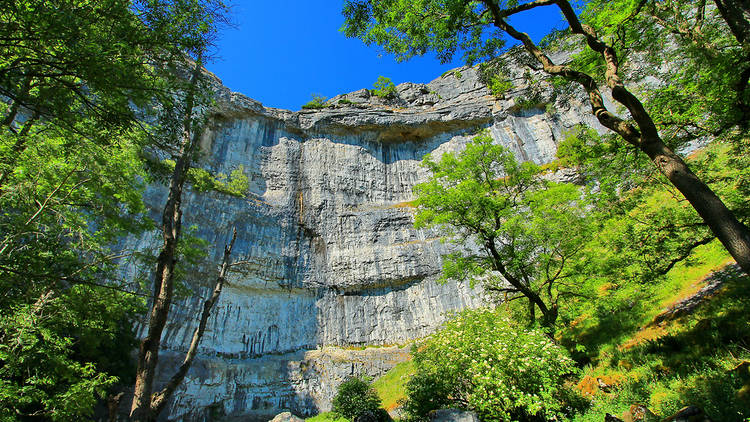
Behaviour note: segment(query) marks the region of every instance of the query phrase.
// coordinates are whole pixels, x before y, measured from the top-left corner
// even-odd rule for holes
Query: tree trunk
[[[181,229],[181,204],[183,188],[192,159],[193,148],[197,141],[197,134],[193,133],[192,116],[201,62],[197,59],[191,78],[189,90],[187,94],[181,148],[170,182],[169,192],[162,216],[162,225],[163,245],[157,260],[157,265],[154,278],[154,289],[153,302],[150,313],[147,335],[142,341],[139,348],[138,364],[130,417],[134,422],[144,422],[156,420],[151,405],[154,378],[158,361],[159,350],[162,333],[167,321],[173,293],[173,279],[177,248]]]
[[[725,205],[715,193],[692,172],[682,158],[672,151],[658,138],[642,142],[640,148],[656,165],[660,170],[685,197],[736,261],[746,274],[750,274],[750,232]]]
[[[528,302],[528,310],[530,323],[532,324],[534,323],[536,319],[535,312],[535,305],[533,301],[529,299]]]
[[[235,228],[229,245],[225,246],[223,258],[219,275],[213,292],[209,299],[205,301],[199,323],[194,332],[189,349],[182,364],[163,389],[159,392],[154,394],[151,403],[152,413],[155,419],[161,412],[169,399],[176,389],[181,383],[189,370],[195,357],[212,309],[219,297],[223,288],[228,270],[231,265],[230,260],[231,253],[236,237],[236,228]]]
[[[557,311],[556,306],[549,308],[542,298],[528,286],[510,273],[504,265],[495,245],[494,241],[491,237],[485,239],[485,244],[491,256],[494,269],[500,273],[510,285],[529,300],[529,310],[530,314],[535,316],[534,306],[538,307],[542,315],[542,324],[547,327],[553,330],[557,317]],[[533,323],[532,319],[530,322]]]
[[[718,11],[729,27],[733,35],[738,42],[743,45],[750,40],[750,1],[746,0],[714,0]]]

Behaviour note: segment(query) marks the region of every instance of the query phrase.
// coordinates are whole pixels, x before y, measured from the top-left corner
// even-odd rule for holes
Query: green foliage
[[[339,387],[337,393],[332,402],[332,408],[334,412],[339,414],[348,419],[353,420],[365,412],[374,412],[378,413],[381,406],[380,400],[376,392],[370,385],[369,380],[359,377],[352,377],[342,383]]]
[[[249,180],[244,171],[244,167],[241,165],[231,172],[229,178],[223,173],[219,173],[215,176],[205,169],[194,167],[189,169],[188,174],[188,178],[194,189],[200,192],[215,191],[238,197],[245,197],[249,188]],[[172,162],[171,166],[174,166],[174,162]]]
[[[312,100],[302,106],[302,109],[321,109],[326,107],[325,102],[327,97],[317,94],[311,94]]]
[[[479,64],[478,68],[479,78],[497,98],[504,98],[506,93],[514,88],[514,84],[509,75],[506,66],[505,59],[501,56]]]
[[[585,177],[591,188],[589,197],[595,205],[600,228],[596,240],[588,246],[592,271],[600,277],[608,277],[612,280],[628,279],[650,284],[656,281],[679,261],[688,257],[693,249],[711,241],[714,237],[699,215],[682,199],[682,195],[669,185],[665,177],[654,169],[648,159],[631,147],[625,147],[612,137],[601,137],[591,128],[577,127],[567,133],[557,150],[561,166],[576,166]],[[748,221],[749,208],[741,187],[750,180],[747,167],[732,158],[730,146],[718,141],[691,156],[690,165],[704,176],[710,187],[724,198],[726,204],[744,221]]]
[[[97,400],[103,398],[108,388],[118,381],[125,383],[132,382],[133,375],[129,352],[135,346],[130,319],[144,310],[127,297],[113,292],[106,298],[101,291],[85,286],[77,286],[63,296],[55,297],[50,293],[41,297],[34,303],[14,306],[0,317],[0,411],[0,421],[15,421],[19,415],[43,415],[47,420],[66,421],[91,416]]]
[[[466,310],[446,323],[445,327],[427,338],[424,343],[412,350],[416,373],[407,385],[408,398],[404,407],[411,420],[424,420],[429,411],[444,407],[458,407],[476,411],[484,421],[522,420],[546,420],[566,418],[583,403],[565,382],[577,373],[574,362],[563,348],[554,344],[542,330],[522,328],[498,310]]]
[[[313,417],[305,419],[308,422],[349,422],[349,419],[342,416],[335,412],[325,412],[317,415]]]
[[[381,98],[390,98],[396,96],[396,88],[393,82],[388,78],[383,76],[379,76],[377,81],[373,85],[374,87],[373,94]]]
[[[670,83],[650,87],[644,92],[647,110],[655,121],[665,142],[674,148],[702,136],[715,136],[721,133],[732,137],[743,136],[732,130],[737,125],[746,130],[750,117],[747,107],[750,101],[750,91],[744,88],[748,81],[742,82],[743,74],[748,72],[747,52],[732,34],[717,8],[704,9],[700,2],[650,2],[642,7],[630,1],[595,1],[587,3],[582,16],[586,22],[596,27],[600,36],[611,36],[621,62],[638,61],[638,71],[628,75],[630,80],[637,81],[651,76]],[[604,68],[602,59],[586,49],[577,56],[574,63],[579,69],[594,70],[601,80]]]
[[[515,108],[521,111],[526,111],[536,109],[541,107],[542,105],[537,99],[533,98],[528,98],[523,96],[515,98]]]
[[[456,51],[463,51],[465,61],[470,64],[492,57],[503,47],[504,43],[499,31],[488,24],[484,7],[479,4],[462,0],[451,0],[447,1],[429,0],[417,2],[402,0],[383,2],[364,0],[350,0],[345,3],[343,11],[345,21],[342,30],[346,36],[359,38],[369,45],[373,43],[383,47],[386,51],[395,54],[398,61],[425,54],[428,50],[434,51],[441,62],[446,63],[450,61]],[[500,7],[504,7],[506,2],[502,1]]]
[[[159,174],[148,173],[147,158],[161,156],[157,149],[174,147],[176,115],[180,114],[179,99],[184,97],[186,58],[206,49],[211,43],[211,30],[221,23],[221,1],[162,2],[113,0],[74,2],[30,0],[0,3],[4,41],[0,47],[0,86],[4,99],[0,107],[0,211],[0,324],[0,418],[8,419],[82,420],[90,416],[95,403],[116,383],[132,384],[135,371],[130,353],[136,344],[132,326],[136,316],[144,314],[144,302],[132,280],[119,280],[117,266],[136,255],[119,243],[126,235],[136,235],[155,227],[142,200],[143,188]]]
[[[488,87],[492,93],[494,95],[499,98],[503,98],[507,92],[511,90],[514,86],[512,81],[504,78],[499,75],[495,75],[489,80]]]
[[[586,293],[569,280],[563,283],[558,282],[575,276],[584,263],[580,259],[580,247],[592,229],[586,210],[587,202],[580,191],[574,185],[553,183],[539,178],[541,169],[530,162],[518,163],[510,151],[499,145],[493,145],[491,137],[484,133],[479,135],[459,154],[447,153],[434,162],[429,154],[422,162],[432,175],[429,181],[415,187],[418,207],[415,222],[416,227],[441,226],[460,248],[458,252],[444,257],[442,279],[481,280],[486,290],[506,299],[522,296],[531,301],[540,309],[543,315],[542,323],[550,327],[554,325],[559,300]]]
[[[344,98],[339,100],[338,103],[342,105],[351,105],[355,103],[349,100]]]
[[[726,261],[728,256],[719,245],[708,245],[698,251],[691,264],[680,263],[670,274],[667,284],[672,289],[654,286],[656,291],[641,298],[643,306],[619,311],[618,319],[632,320],[631,324],[615,324],[602,320],[595,324],[603,333],[594,342],[590,334],[594,330],[590,319],[586,321],[588,327],[577,327],[574,333],[578,338],[599,346],[599,352],[595,364],[586,371],[587,379],[606,377],[618,380],[614,394],[606,394],[595,390],[587,392],[593,395],[595,407],[573,420],[580,421],[600,420],[606,412],[612,413],[621,412],[634,403],[644,403],[661,418],[667,417],[689,403],[702,408],[712,420],[741,421],[750,415],[750,399],[741,393],[750,380],[750,373],[732,369],[750,356],[746,347],[750,334],[750,327],[744,314],[750,298],[743,286],[747,283],[747,277],[731,271],[719,275],[727,285],[724,291],[701,306],[695,312],[665,321],[658,325],[652,322],[653,316],[663,310],[665,304],[681,298],[685,293],[679,289],[694,289],[699,280]]]

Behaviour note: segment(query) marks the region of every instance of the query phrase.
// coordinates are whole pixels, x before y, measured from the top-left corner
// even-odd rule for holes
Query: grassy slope
[[[411,361],[406,361],[397,365],[382,376],[373,382],[372,386],[376,391],[382,402],[382,406],[387,410],[392,410],[398,406],[400,400],[405,399],[405,384],[414,372],[414,367]]]
[[[582,335],[590,329],[599,331],[595,343],[587,345],[599,350],[598,356],[583,370],[577,386],[592,399],[592,407],[585,413],[576,417],[576,421],[603,421],[605,413],[621,414],[635,403],[645,404],[661,417],[669,416],[684,405],[693,404],[704,408],[717,421],[742,421],[750,415],[750,374],[731,370],[744,360],[750,360],[750,322],[750,294],[742,286],[748,283],[747,277],[728,276],[727,286],[720,294],[703,304],[692,314],[654,326],[648,326],[652,319],[669,305],[695,293],[704,285],[703,279],[712,272],[722,268],[731,260],[719,244],[713,243],[697,249],[690,262],[677,265],[665,282],[660,284],[644,307],[648,312],[621,316],[632,329],[626,333],[614,333],[605,327],[597,326],[601,321],[593,321],[589,327],[582,323],[573,331]],[[403,362],[373,383],[386,409],[391,410],[405,397],[404,387],[414,369],[411,362]],[[599,390],[597,377],[614,387],[609,394]]]
[[[579,388],[592,399],[592,407],[575,421],[602,421],[605,413],[622,414],[634,403],[644,404],[661,418],[669,416],[685,405],[696,405],[702,408],[716,421],[742,421],[750,415],[750,374],[747,369],[731,370],[745,360],[750,360],[750,324],[748,318],[750,306],[750,294],[745,287],[748,283],[747,277],[735,274],[726,274],[726,286],[719,294],[702,304],[694,313],[658,324],[652,323],[654,317],[668,305],[689,296],[701,287],[703,278],[727,263],[728,257],[719,244],[710,244],[697,250],[691,263],[678,265],[659,287],[645,308],[647,312],[621,317],[637,324],[626,324],[633,327],[625,336],[610,332],[612,341],[599,341],[597,357],[585,368],[578,384]],[[597,378],[612,386],[609,392],[601,391]],[[603,333],[607,333],[607,327],[598,327]]]

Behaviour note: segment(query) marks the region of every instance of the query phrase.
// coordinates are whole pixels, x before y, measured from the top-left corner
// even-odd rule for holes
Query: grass
[[[713,298],[700,305],[695,312],[658,324],[649,324],[665,305],[673,303],[694,292],[705,276],[726,264],[727,256],[718,245],[709,244],[696,252],[693,264],[682,264],[671,272],[668,279],[646,307],[650,311],[638,317],[643,327],[630,332],[624,341],[602,344],[597,360],[585,369],[577,388],[592,398],[592,407],[574,421],[602,421],[605,413],[620,414],[636,403],[644,404],[660,418],[667,418],[685,405],[700,406],[714,421],[741,421],[750,416],[750,373],[742,363],[750,360],[750,324],[747,311],[750,307],[750,294],[745,287],[749,282],[748,277],[737,273],[722,273],[726,287]],[[598,378],[613,389],[609,392],[600,390]]]
[[[317,415],[313,417],[305,419],[306,421],[311,422],[350,422],[349,420],[338,414],[334,412],[325,412]]]
[[[398,364],[382,376],[373,382],[372,386],[376,391],[382,402],[382,406],[388,411],[392,410],[398,406],[400,401],[406,398],[405,386],[408,380],[414,373],[414,364],[410,361],[406,361]]]

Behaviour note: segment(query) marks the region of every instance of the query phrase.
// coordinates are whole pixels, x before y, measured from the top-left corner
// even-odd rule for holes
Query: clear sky
[[[364,88],[370,88],[380,75],[388,77],[396,84],[404,82],[426,83],[436,78],[447,70],[463,65],[459,57],[452,63],[443,65],[433,56],[419,57],[400,63],[376,46],[367,46],[358,39],[348,39],[339,30],[343,23],[341,11],[344,0],[234,0],[231,18],[236,27],[223,30],[219,38],[217,58],[206,67],[216,74],[227,87],[262,102],[265,106],[296,110],[309,101],[312,93],[330,97]],[[536,41],[555,25],[559,26],[560,16],[555,7],[545,7],[516,16],[512,22],[519,29],[530,34]]]

